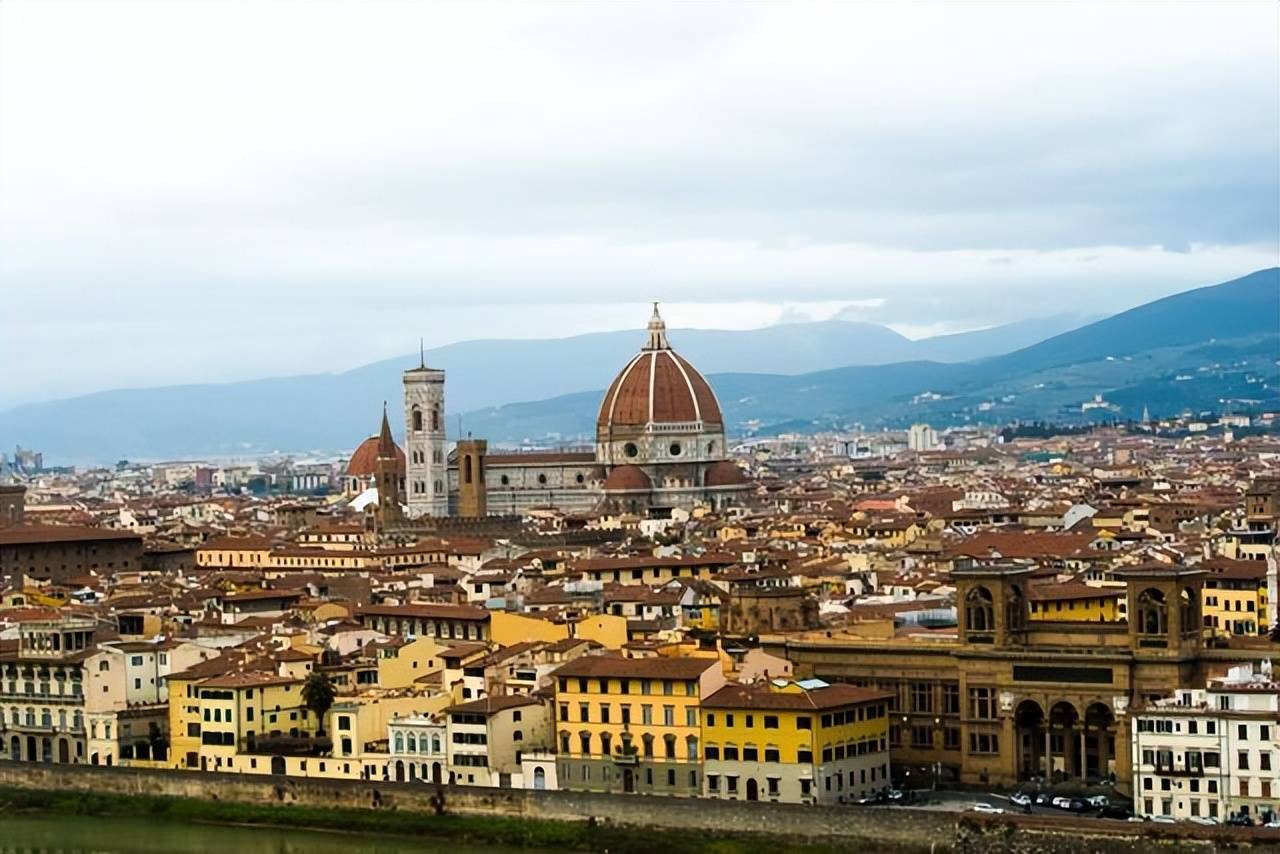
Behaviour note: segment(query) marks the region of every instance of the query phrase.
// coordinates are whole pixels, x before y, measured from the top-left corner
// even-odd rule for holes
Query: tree
[[[306,708],[316,715],[318,722],[318,731],[320,735],[324,735],[324,723],[326,715],[333,704],[336,696],[336,688],[327,674],[313,671],[306,679],[302,688],[302,698]]]

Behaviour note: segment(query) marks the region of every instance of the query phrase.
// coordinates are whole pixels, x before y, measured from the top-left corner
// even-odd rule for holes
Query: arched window
[[[591,751],[591,734],[588,732],[580,732],[579,736],[580,740],[581,752],[584,755],[590,755]]]
[[[566,754],[570,753],[570,733],[566,731],[562,731],[560,734],[560,741],[561,753]]]
[[[603,755],[607,756],[611,755],[611,734],[607,732],[602,732],[600,735],[601,747],[601,751]]]
[[[1025,628],[1027,605],[1021,590],[1017,585],[1010,585],[1006,601],[1006,630],[1011,631],[1017,631]]]
[[[431,738],[431,750],[433,754],[439,754],[441,751],[441,742],[438,734],[433,734]]]
[[[415,405],[412,411],[412,422],[414,431],[421,431],[423,428],[423,419],[421,410]]]
[[[432,406],[431,430],[437,432],[440,430],[440,408],[438,404]]]
[[[967,631],[988,632],[994,631],[994,612],[992,594],[984,587],[975,587],[970,590],[966,597],[965,607]]]
[[[409,733],[407,737],[407,752],[412,754],[417,752],[417,739],[415,734]]]
[[[687,754],[687,759],[690,761],[697,761],[699,757],[698,752],[698,740],[696,736],[691,735],[686,738]]]
[[[1156,589],[1152,588],[1143,591],[1139,596],[1137,602],[1137,609],[1138,631],[1142,634],[1160,635],[1167,633],[1167,611],[1165,599],[1163,593]]]
[[[676,746],[677,740],[675,735],[671,734],[666,734],[664,738],[665,757],[669,759],[676,759]]]
[[[464,483],[471,484],[473,480],[472,467],[472,458],[469,454],[464,456],[463,461],[463,469]]]
[[[1200,623],[1198,601],[1193,591],[1183,588],[1180,595],[1180,609],[1181,629],[1184,634],[1198,632]]]
[[[394,737],[394,753],[402,753],[404,748],[404,740],[403,733],[397,732]]]
[[[523,735],[522,730],[514,730],[512,736],[512,742],[523,742]]]

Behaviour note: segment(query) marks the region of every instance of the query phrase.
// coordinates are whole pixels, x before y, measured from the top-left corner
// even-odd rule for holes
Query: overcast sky
[[[0,4],[0,406],[96,389],[341,369],[429,345],[476,337],[551,336],[644,325],[647,300],[662,299],[672,326],[743,327],[839,314],[888,324],[914,337],[1063,312],[1102,314],[1277,263],[1280,213],[1280,5],[1273,3],[712,4],[176,3],[5,3]]]

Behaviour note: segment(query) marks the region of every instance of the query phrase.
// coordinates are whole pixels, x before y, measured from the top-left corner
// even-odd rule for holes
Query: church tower
[[[406,421],[407,497],[408,514],[410,518],[448,515],[448,489],[444,397],[445,371],[427,367],[422,357],[419,366],[403,373],[404,409]]]
[[[374,470],[378,496],[378,519],[381,531],[395,526],[401,521],[402,483],[398,468],[398,452],[391,433],[385,404],[379,436]]]

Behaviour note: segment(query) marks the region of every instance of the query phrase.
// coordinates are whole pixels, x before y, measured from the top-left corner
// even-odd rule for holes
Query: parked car
[[[1051,805],[1060,809],[1070,809],[1072,801],[1071,798],[1062,796],[1052,797]]]
[[[984,814],[995,815],[999,815],[1005,812],[1003,809],[984,802],[971,804],[971,811]]]
[[[904,800],[905,796],[903,791],[898,789],[890,789],[886,794],[887,800],[891,802],[900,802]]]
[[[1035,796],[1034,803],[1041,806],[1050,805],[1054,796],[1047,793],[1040,793]]]
[[[1010,796],[1009,800],[1013,804],[1020,807],[1026,807],[1032,804],[1032,797],[1022,792],[1017,792]]]
[[[1270,829],[1280,829],[1280,817],[1270,819],[1263,827]]]
[[[1253,820],[1247,815],[1236,814],[1229,817],[1225,823],[1231,826],[1238,826],[1249,827],[1253,826]]]
[[[1154,815],[1150,817],[1150,821],[1154,823],[1163,824],[1174,824],[1175,822],[1174,817],[1163,815]]]
[[[1209,826],[1214,826],[1219,824],[1219,822],[1216,818],[1201,816],[1194,816],[1189,818],[1190,822],[1200,825]]]
[[[1133,820],[1132,812],[1128,808],[1118,805],[1108,805],[1099,810],[1098,816],[1102,818]],[[1139,822],[1143,819],[1138,818]]]
[[[1091,806],[1099,809],[1107,807],[1109,804],[1109,799],[1104,795],[1097,795],[1086,798],[1086,802]]]

